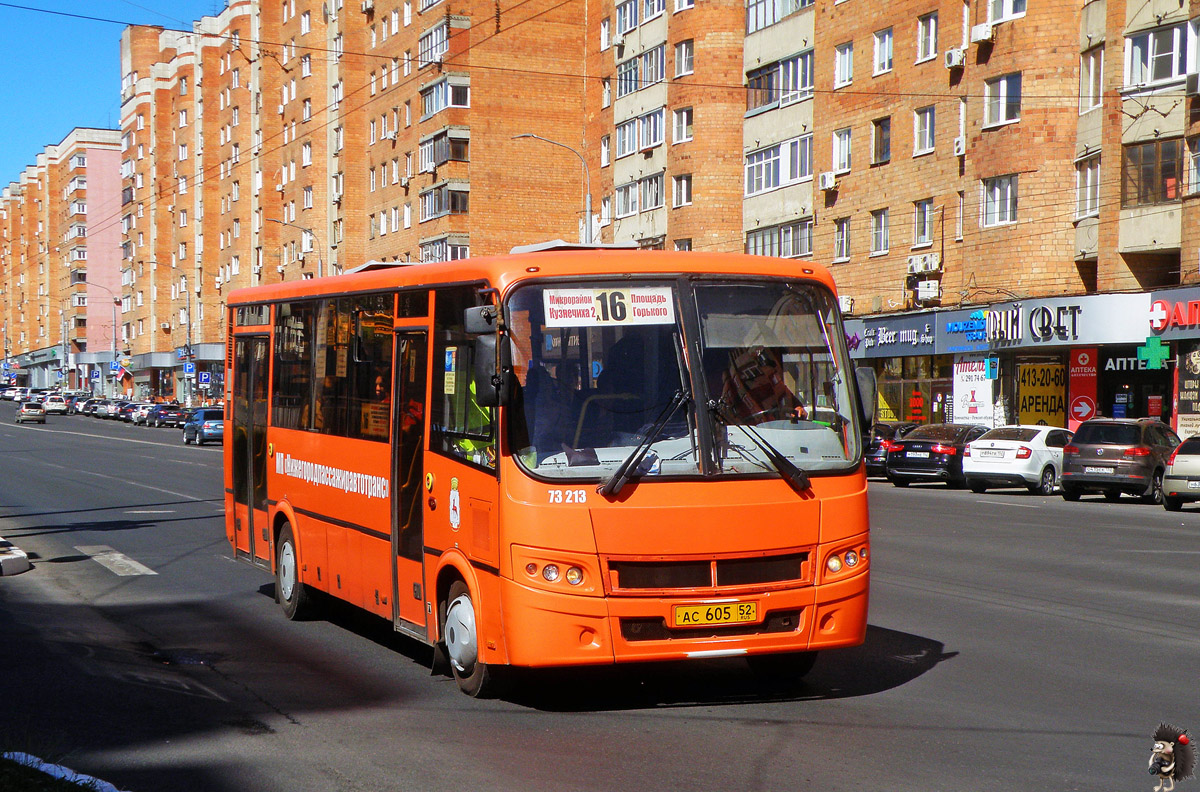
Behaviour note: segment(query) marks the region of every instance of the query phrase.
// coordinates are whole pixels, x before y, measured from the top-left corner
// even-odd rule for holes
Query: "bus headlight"
[[[580,567],[572,566],[566,569],[565,578],[568,583],[573,586],[579,586],[583,581],[583,571]]]
[[[560,568],[555,564],[548,564],[543,567],[542,574],[543,578],[549,582],[554,582],[558,580],[560,576]]]
[[[840,557],[836,555],[831,555],[827,561],[827,568],[829,572],[835,574],[841,571],[842,567],[842,562]]]
[[[845,554],[845,565],[850,568],[857,566],[859,560],[859,556],[855,551],[851,550]]]

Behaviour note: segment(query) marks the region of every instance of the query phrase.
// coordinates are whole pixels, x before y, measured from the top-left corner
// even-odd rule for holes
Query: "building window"
[[[617,97],[621,98],[638,90],[641,85],[639,77],[640,71],[641,57],[638,56],[617,64]]]
[[[418,43],[418,68],[434,62],[440,62],[442,58],[448,51],[449,27],[448,21],[444,21],[433,28],[420,37]]]
[[[935,106],[929,106],[917,109],[914,113],[914,156],[934,151],[935,139]]]
[[[1189,148],[1188,157],[1188,189],[1190,194],[1195,194],[1200,193],[1200,138],[1194,138],[1187,143]]]
[[[874,33],[874,74],[878,75],[893,70],[893,31],[891,27]]]
[[[997,125],[1018,121],[1020,117],[1021,93],[1021,74],[1018,72],[985,81],[985,125]]]
[[[871,211],[872,224],[871,243],[871,255],[879,255],[889,252],[889,212],[887,208]]]
[[[692,204],[692,175],[689,174],[673,176],[673,207],[678,208],[678,207],[687,206]]]
[[[812,138],[810,134],[746,154],[745,165],[745,196],[755,195],[812,177]]]
[[[664,109],[660,108],[638,118],[639,138],[639,149],[644,151],[659,145],[663,143],[663,131]]]
[[[610,163],[610,136],[606,135],[600,139],[600,163],[601,167],[607,167]]]
[[[636,182],[627,184],[616,187],[616,217],[621,218],[633,215],[638,212],[638,186]]]
[[[675,10],[676,12],[688,9],[694,7],[694,0],[675,0]],[[691,249],[689,244],[688,250]],[[686,241],[690,243],[690,239]]]
[[[605,18],[601,20],[600,27],[600,50],[605,51],[609,49],[611,41],[611,37],[610,18]]]
[[[918,35],[917,42],[918,46],[917,61],[921,62],[937,57],[937,37],[938,17],[936,12],[918,17]]]
[[[810,50],[747,73],[747,110],[750,111],[779,104],[784,105],[812,96],[813,90],[813,51]]]
[[[890,161],[890,117],[885,117],[872,121],[872,165],[884,164]]]
[[[644,16],[643,21],[647,21],[665,12],[665,0],[644,0]]]
[[[847,42],[835,47],[835,73],[834,84],[835,88],[849,85],[853,79],[853,42]]]
[[[1186,25],[1179,24],[1146,32],[1127,38],[1126,55],[1127,66],[1126,85],[1142,85],[1174,79],[1185,74],[1187,53],[1186,37]]]
[[[840,218],[834,220],[834,261],[845,261],[849,259],[850,255],[850,218]]]
[[[675,44],[675,76],[678,77],[694,73],[694,41],[690,39]]]
[[[833,131],[833,170],[838,173],[850,172],[852,166],[851,147],[851,140],[852,136],[850,127]]]
[[[748,232],[746,236],[745,252],[752,255],[787,257],[807,256],[812,254],[812,234],[813,222],[811,218],[794,222]]]
[[[1100,158],[1099,154],[1076,163],[1076,219],[1098,216],[1099,211],[1100,185],[1099,181],[1100,173]]]
[[[638,26],[638,0],[626,0],[615,7],[617,33],[622,35],[629,32]]]
[[[746,7],[746,32],[749,34],[773,25],[804,8],[812,6],[815,0],[747,0]]]
[[[1006,20],[1025,15],[1026,10],[1026,0],[990,0],[989,5],[989,22],[997,22]]]
[[[616,130],[617,141],[616,150],[616,158],[618,159],[631,154],[637,150],[637,119],[632,119],[617,125]]]
[[[984,200],[984,209],[983,226],[988,227],[1004,224],[1015,223],[1017,218],[1017,175],[1008,175],[983,180]]]
[[[913,248],[932,244],[933,238],[933,219],[934,209],[932,199],[925,199],[914,202],[914,223]]]
[[[673,111],[673,143],[679,143],[693,140],[693,108],[688,107],[686,108],[680,108]]]
[[[1183,142],[1180,138],[1125,146],[1122,179],[1122,207],[1159,204],[1180,199],[1180,183],[1182,174]]]
[[[641,204],[640,211],[647,211],[660,208],[664,205],[664,173],[659,173],[644,178],[639,181],[639,185],[641,193]]]
[[[689,237],[685,239],[678,239],[674,241],[674,250],[678,252],[686,252],[692,250],[692,241]],[[689,2],[692,0],[686,0]]]
[[[1080,101],[1079,110],[1081,114],[1100,107],[1102,102],[1103,80],[1103,61],[1104,49],[1102,45],[1086,52],[1081,55],[1080,77]]]

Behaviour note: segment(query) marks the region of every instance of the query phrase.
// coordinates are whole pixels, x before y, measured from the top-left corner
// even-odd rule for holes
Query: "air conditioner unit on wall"
[[[953,145],[953,152],[955,156],[965,156],[966,140],[964,136],[958,136],[954,138]]]
[[[989,23],[984,23],[972,26],[970,33],[970,39],[971,43],[985,43],[994,41],[994,26]]]
[[[924,272],[940,272],[942,263],[940,253],[933,252],[924,255]]]
[[[361,9],[362,13],[371,13],[374,9],[374,0],[362,0],[361,5]]]
[[[393,141],[397,140],[397,131],[393,130],[389,130],[382,133],[380,137],[381,140],[389,140]]]
[[[612,37],[612,46],[618,48],[624,47],[624,38],[622,34],[617,34]]]
[[[410,181],[409,176],[400,177],[400,186],[406,189],[409,187]]]
[[[909,255],[907,261],[907,273],[910,275],[915,275],[921,273],[923,270],[923,265],[920,255]]]
[[[844,313],[851,313],[853,310],[854,301],[852,297],[845,295],[841,295],[839,298],[839,308]]]
[[[940,299],[941,294],[940,286],[940,282],[935,280],[924,280],[917,283],[917,297],[918,301],[930,301]]]
[[[837,180],[835,172],[822,172],[819,176],[818,183],[819,189],[829,191],[837,189]]]
[[[946,51],[944,58],[944,64],[947,69],[962,68],[965,63],[965,54],[963,50],[959,48],[951,48]]]
[[[162,322],[164,323],[160,323],[160,328],[163,330],[169,330],[171,329],[171,325],[167,322]]]

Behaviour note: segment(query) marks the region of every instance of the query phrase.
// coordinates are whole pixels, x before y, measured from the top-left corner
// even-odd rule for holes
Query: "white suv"
[[[55,394],[48,395],[43,403],[46,414],[52,413],[67,414],[68,406],[63,396]]]

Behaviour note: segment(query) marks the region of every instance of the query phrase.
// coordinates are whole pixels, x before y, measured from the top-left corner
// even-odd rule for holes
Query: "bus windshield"
[[[635,477],[779,475],[778,456],[806,472],[845,471],[857,463],[860,442],[834,297],[821,286],[780,281],[676,280],[533,284],[516,289],[506,305],[517,384],[508,423],[510,445],[523,467],[541,478],[592,479],[609,477],[641,444],[649,447],[637,462]]]

